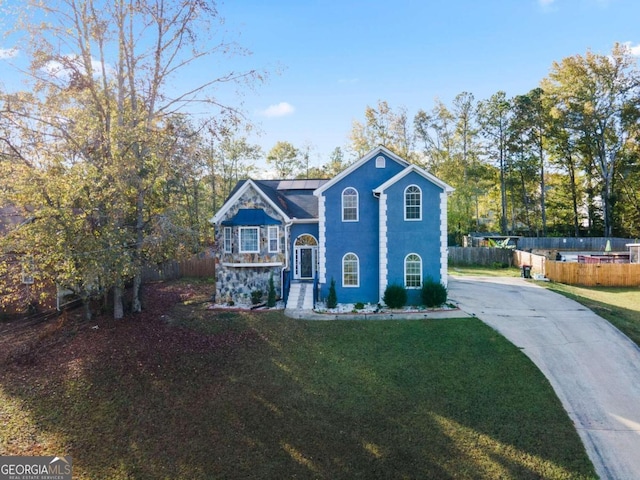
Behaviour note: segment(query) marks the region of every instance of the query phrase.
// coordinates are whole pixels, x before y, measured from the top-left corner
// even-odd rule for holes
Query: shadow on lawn
[[[15,358],[1,377],[0,395],[27,408],[33,437],[18,444],[10,438],[3,438],[2,453],[67,454],[74,456],[75,478],[143,479],[174,478],[230,479],[299,478],[595,478],[574,430],[546,383],[530,380],[541,376],[517,350],[476,320],[437,322],[301,322],[285,319],[277,313],[216,317],[214,312],[199,312],[204,320],[190,320],[190,327],[149,319],[103,324],[98,329],[84,328],[61,345],[23,366]],[[502,371],[494,369],[498,360]]]

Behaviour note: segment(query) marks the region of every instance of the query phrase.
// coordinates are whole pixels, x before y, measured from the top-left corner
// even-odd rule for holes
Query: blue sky
[[[307,0],[228,0],[220,5],[219,11],[227,19],[226,28],[241,33],[237,41],[254,53],[244,62],[281,73],[271,75],[268,82],[245,96],[245,107],[251,119],[260,125],[262,136],[254,139],[267,151],[279,140],[289,141],[298,147],[311,145],[314,163],[324,163],[332,149],[347,143],[353,120],[363,121],[366,105],[375,106],[378,100],[386,100],[392,108],[406,107],[411,117],[419,109],[431,110],[436,96],[448,105],[457,94],[468,90],[479,101],[502,89],[510,96],[525,93],[535,87],[548,73],[553,61],[591,50],[603,54],[610,52],[615,42],[628,42],[632,48],[640,44],[640,2],[636,0],[396,0],[392,2]]]
[[[463,91],[472,92],[477,100],[485,99],[502,89],[510,96],[525,93],[539,84],[555,61],[590,50],[607,55],[616,42],[627,43],[640,53],[640,0],[396,0],[391,2],[350,0],[221,0],[217,10],[226,19],[225,28],[229,37],[250,51],[253,55],[211,64],[188,79],[194,81],[221,75],[233,69],[260,68],[270,72],[269,81],[245,92],[242,98],[248,118],[258,126],[250,140],[261,145],[265,153],[278,141],[288,141],[299,147],[310,146],[314,166],[325,163],[334,147],[346,147],[353,120],[363,121],[366,106],[375,106],[379,100],[386,100],[392,108],[406,107],[411,118],[420,109],[431,110],[437,97],[449,106],[455,96]],[[9,88],[16,84],[0,62],[0,83]],[[224,90],[220,99],[222,103],[236,105],[239,99]],[[6,38],[0,45],[0,58],[12,56]],[[15,4],[14,0],[7,0],[4,5]]]

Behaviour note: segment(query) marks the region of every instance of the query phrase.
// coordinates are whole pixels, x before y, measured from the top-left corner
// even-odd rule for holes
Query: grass
[[[610,322],[629,337],[633,341],[640,346],[640,289],[636,288],[608,287],[585,287],[566,285],[558,283],[544,283],[546,287],[579,302]]]
[[[136,318],[118,323],[106,320],[96,326],[73,323],[52,327],[49,335],[38,335],[31,345],[5,357],[0,379],[0,454],[72,454],[75,479],[262,479],[275,478],[349,479],[454,478],[574,479],[597,478],[571,422],[545,378],[519,350],[477,319],[398,321],[299,321],[286,318],[279,312],[248,313],[210,311],[196,301],[190,303],[183,301],[156,318]],[[168,298],[165,290],[157,301]]]
[[[519,268],[515,267],[508,267],[498,266],[494,267],[486,266],[463,265],[455,266],[450,265],[448,269],[448,274],[455,276],[479,276],[502,277],[517,277],[521,276],[521,272]]]

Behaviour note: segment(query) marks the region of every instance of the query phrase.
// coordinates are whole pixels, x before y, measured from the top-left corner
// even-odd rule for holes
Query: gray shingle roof
[[[314,190],[330,180],[324,179],[285,179],[281,180],[252,180],[259,189],[290,218],[305,219],[314,219],[318,218],[318,199],[313,194]],[[245,180],[240,180],[236,185],[230,194],[229,199],[245,182]]]

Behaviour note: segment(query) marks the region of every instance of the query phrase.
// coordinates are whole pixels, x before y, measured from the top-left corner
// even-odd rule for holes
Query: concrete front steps
[[[313,310],[313,283],[308,283],[295,282],[291,284],[286,306],[286,310]]]

